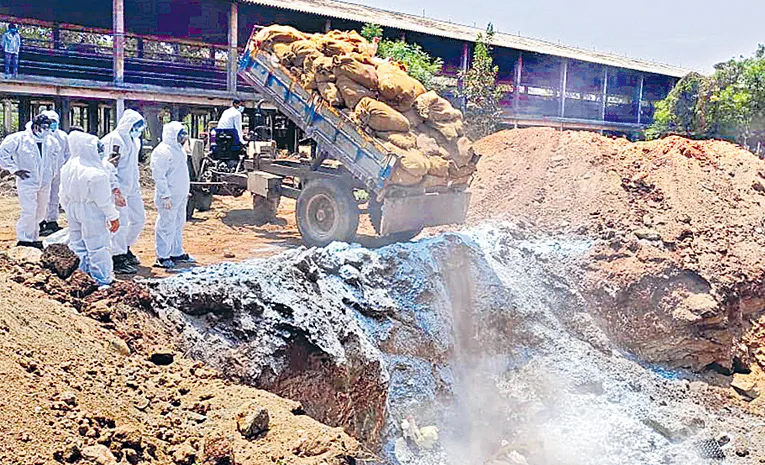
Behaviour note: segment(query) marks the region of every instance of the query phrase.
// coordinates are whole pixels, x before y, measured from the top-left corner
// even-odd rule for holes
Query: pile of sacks
[[[288,26],[274,25],[260,30],[248,45],[253,56],[261,51],[269,52],[306,90],[318,92],[322,98],[364,127],[366,132],[378,138],[387,149],[403,156],[389,179],[390,184],[410,186],[421,184],[425,187],[467,183],[475,170],[473,142],[464,135],[462,113],[434,91],[427,91],[421,83],[407,74],[405,65],[376,57],[377,43],[371,43],[354,31],[331,31],[325,34],[306,34]]]

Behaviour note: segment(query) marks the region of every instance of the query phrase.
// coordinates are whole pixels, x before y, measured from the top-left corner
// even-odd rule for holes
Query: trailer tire
[[[355,239],[359,221],[359,212],[357,203],[353,195],[351,188],[343,184],[324,179],[317,179],[306,184],[297,199],[296,212],[297,225],[305,244],[310,247],[323,247],[334,241],[350,242]]]

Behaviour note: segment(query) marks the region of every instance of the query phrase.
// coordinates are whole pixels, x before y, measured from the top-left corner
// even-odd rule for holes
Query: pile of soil
[[[765,162],[741,147],[722,141],[695,141],[673,136],[659,141],[633,143],[588,132],[560,131],[545,128],[501,131],[478,142],[475,149],[484,155],[472,188],[474,194],[468,221],[474,223],[487,219],[524,219],[544,231],[582,235],[595,239],[595,245],[583,269],[583,291],[598,308],[612,337],[648,360],[698,368],[713,364],[727,370],[754,363],[751,346],[738,343],[762,310],[765,233]]]
[[[225,380],[215,371],[182,356],[175,348],[176,333],[148,312],[109,301],[107,296],[85,309],[109,313],[107,321],[101,320],[102,313],[90,313],[91,318],[75,309],[72,302],[60,303],[50,299],[40,292],[13,282],[7,274],[19,268],[6,260],[0,274],[0,370],[3,380],[0,390],[0,421],[4,426],[0,441],[0,463],[46,464],[63,463],[141,464],[146,463],[175,464],[276,463],[335,464],[353,463],[362,453],[357,442],[338,429],[323,425],[305,415],[300,405],[271,394]],[[241,431],[253,431],[246,418],[257,418],[261,427],[263,417],[247,413],[268,411],[268,431],[246,437]],[[59,278],[46,270],[36,270],[48,280]]]

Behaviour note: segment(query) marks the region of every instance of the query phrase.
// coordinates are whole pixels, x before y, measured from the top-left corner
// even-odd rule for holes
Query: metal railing
[[[0,32],[4,32],[9,21],[18,24],[23,41],[20,57],[19,73],[28,76],[39,76],[102,81],[113,81],[113,36],[111,31],[70,25],[46,23],[41,21],[11,18],[0,16]],[[146,84],[168,87],[186,87],[206,89],[226,90],[226,72],[228,65],[228,46],[221,44],[214,44],[167,37],[127,34],[125,42],[125,83]]]

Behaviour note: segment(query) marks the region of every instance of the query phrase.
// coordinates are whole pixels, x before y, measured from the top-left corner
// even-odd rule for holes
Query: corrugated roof
[[[423,17],[389,11],[356,4],[330,0],[238,0],[244,3],[249,3],[320,15],[326,17],[357,21],[364,23],[371,22],[389,27],[470,42],[474,42],[478,33],[483,31],[476,28]],[[497,33],[494,42],[495,46],[568,58],[622,68],[675,77],[681,77],[687,74],[689,70],[674,66],[634,59],[621,56],[557,44],[546,41],[501,33]]]

